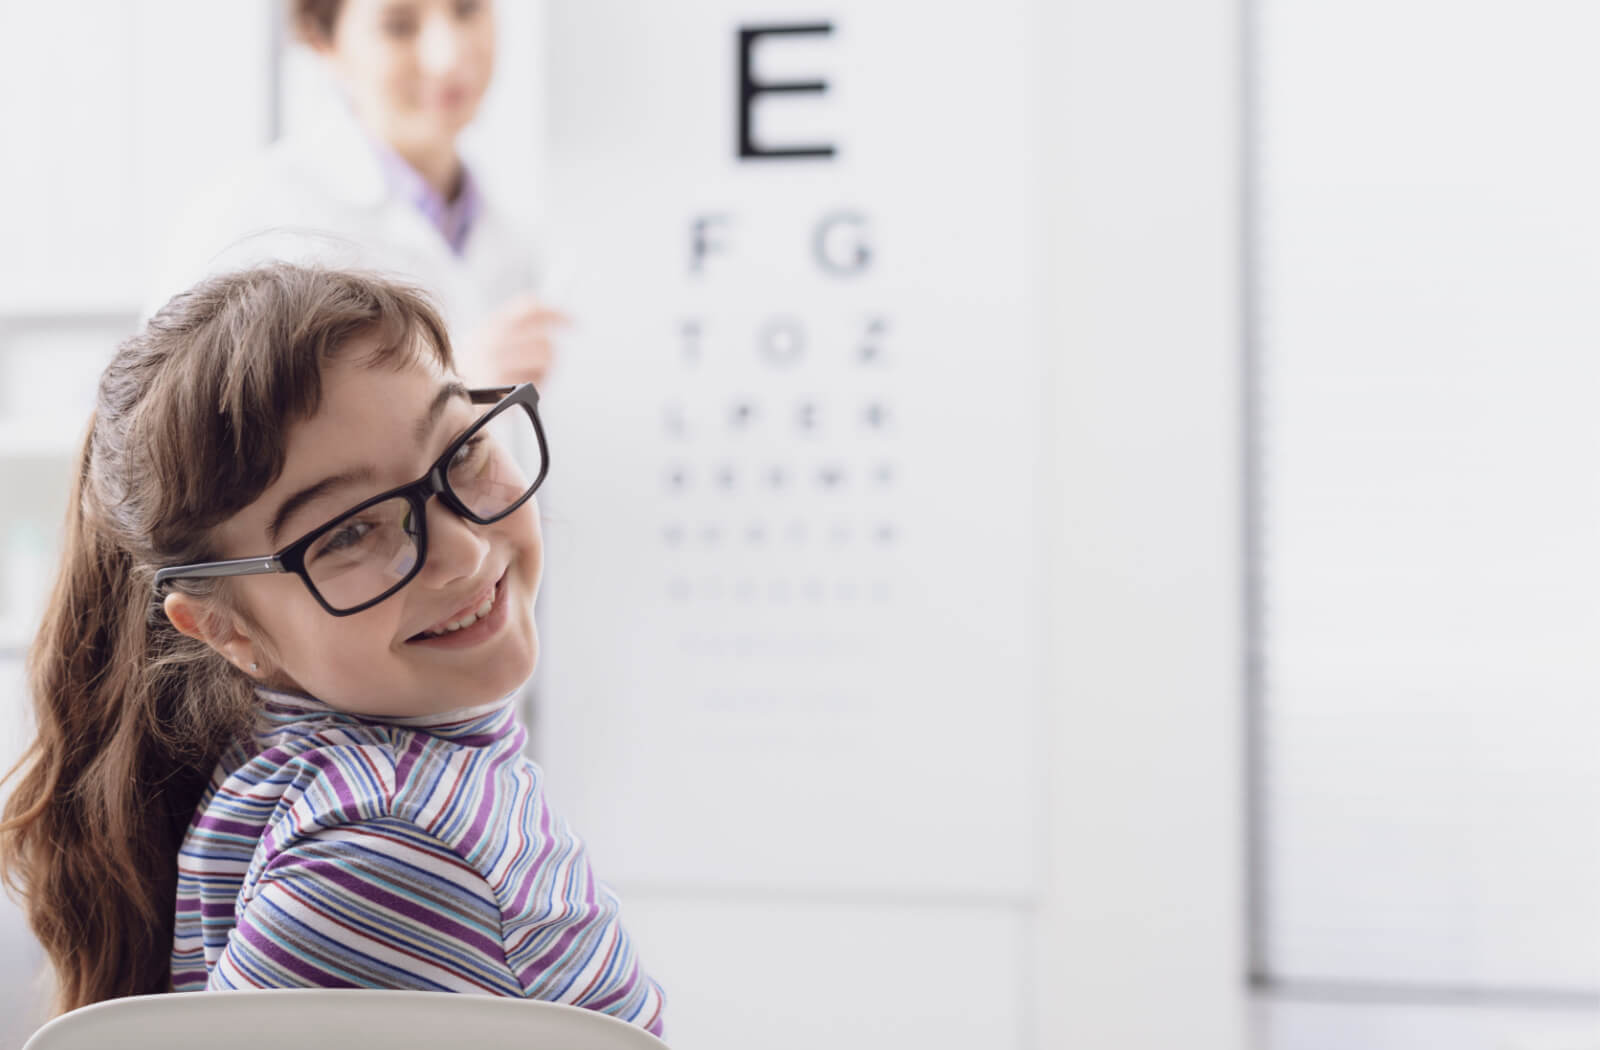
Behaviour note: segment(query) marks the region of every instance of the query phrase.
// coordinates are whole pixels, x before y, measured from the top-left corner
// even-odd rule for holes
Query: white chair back
[[[661,1050],[666,1045],[638,1027],[594,1011],[547,1002],[439,992],[368,990],[281,989],[260,991],[196,992],[123,998],[90,1005],[57,1018],[40,1028],[22,1050],[248,1050],[395,1050],[511,1050]]]

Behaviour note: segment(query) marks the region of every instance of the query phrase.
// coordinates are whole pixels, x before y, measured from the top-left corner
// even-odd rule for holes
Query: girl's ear
[[[248,675],[259,671],[254,644],[250,637],[241,632],[234,617],[221,613],[200,599],[174,591],[164,598],[163,609],[168,619],[180,633],[203,642]]]

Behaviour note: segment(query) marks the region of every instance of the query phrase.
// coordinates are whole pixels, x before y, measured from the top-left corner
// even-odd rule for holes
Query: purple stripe
[[[271,767],[280,767],[286,764],[294,755],[285,748],[275,746],[264,751],[256,757],[255,764],[265,765]]]
[[[317,967],[309,961],[282,948],[249,923],[238,929],[242,940],[253,948],[258,954],[275,963],[316,987],[360,987]]]
[[[603,1011],[631,995],[635,988],[638,976],[637,963],[630,968],[629,977],[611,994],[582,1004],[588,1008]]]
[[[340,755],[331,751],[319,751],[306,756],[306,761],[320,770],[329,782],[333,790],[341,811],[353,818],[359,816],[359,811],[354,794],[339,764]]]
[[[484,790],[472,822],[455,848],[464,856],[469,855],[482,838],[498,800],[498,793],[491,790]],[[521,756],[514,752],[508,752],[496,756],[488,765],[482,777],[490,785],[496,784],[499,772],[511,761]]]
[[[572,943],[584,929],[588,922],[596,918],[595,909],[590,908],[583,916],[571,918],[565,921],[566,927],[552,947],[543,955],[534,960],[523,968],[520,975],[525,985],[532,983],[532,979],[540,973],[548,969],[564,955]]]
[[[554,848],[554,842],[550,832],[550,811],[543,803],[542,793],[536,792],[533,796],[532,805],[536,806],[538,811],[538,827],[542,844],[529,867],[530,874],[543,870],[545,860]],[[536,880],[530,877],[524,881],[510,903],[510,911],[515,914],[521,913],[526,908]]]
[[[427,736],[420,734],[413,734],[404,749],[400,760],[396,767],[395,780],[397,785],[406,781],[412,769],[426,747]]]
[[[201,815],[194,821],[192,828],[197,831],[216,832],[225,834],[252,837],[260,836],[260,825],[242,821],[232,820],[219,816]]]
[[[325,881],[344,890],[356,899],[356,904],[369,904],[402,916],[488,954],[502,954],[501,941],[488,938],[477,931],[424,906],[419,902],[392,893],[331,861],[306,861],[296,865],[297,879],[304,872],[305,877]],[[319,910],[315,903],[296,894],[296,902],[309,910]]]
[[[483,748],[493,744],[505,738],[508,732],[507,727],[501,727],[491,732],[459,735],[451,738],[456,743],[462,746],[474,748]]]

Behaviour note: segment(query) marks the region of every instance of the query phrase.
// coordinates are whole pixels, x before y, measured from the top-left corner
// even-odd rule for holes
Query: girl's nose
[[[477,526],[454,513],[437,498],[427,504],[428,547],[425,565],[420,573],[429,585],[447,585],[457,580],[472,579],[480,574],[490,549],[488,537]]]

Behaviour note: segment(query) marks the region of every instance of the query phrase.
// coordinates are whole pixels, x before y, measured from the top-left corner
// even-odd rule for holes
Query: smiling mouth
[[[504,573],[488,591],[485,598],[476,605],[437,625],[423,630],[408,638],[406,642],[413,642],[444,637],[467,629],[487,618],[503,596]]]

